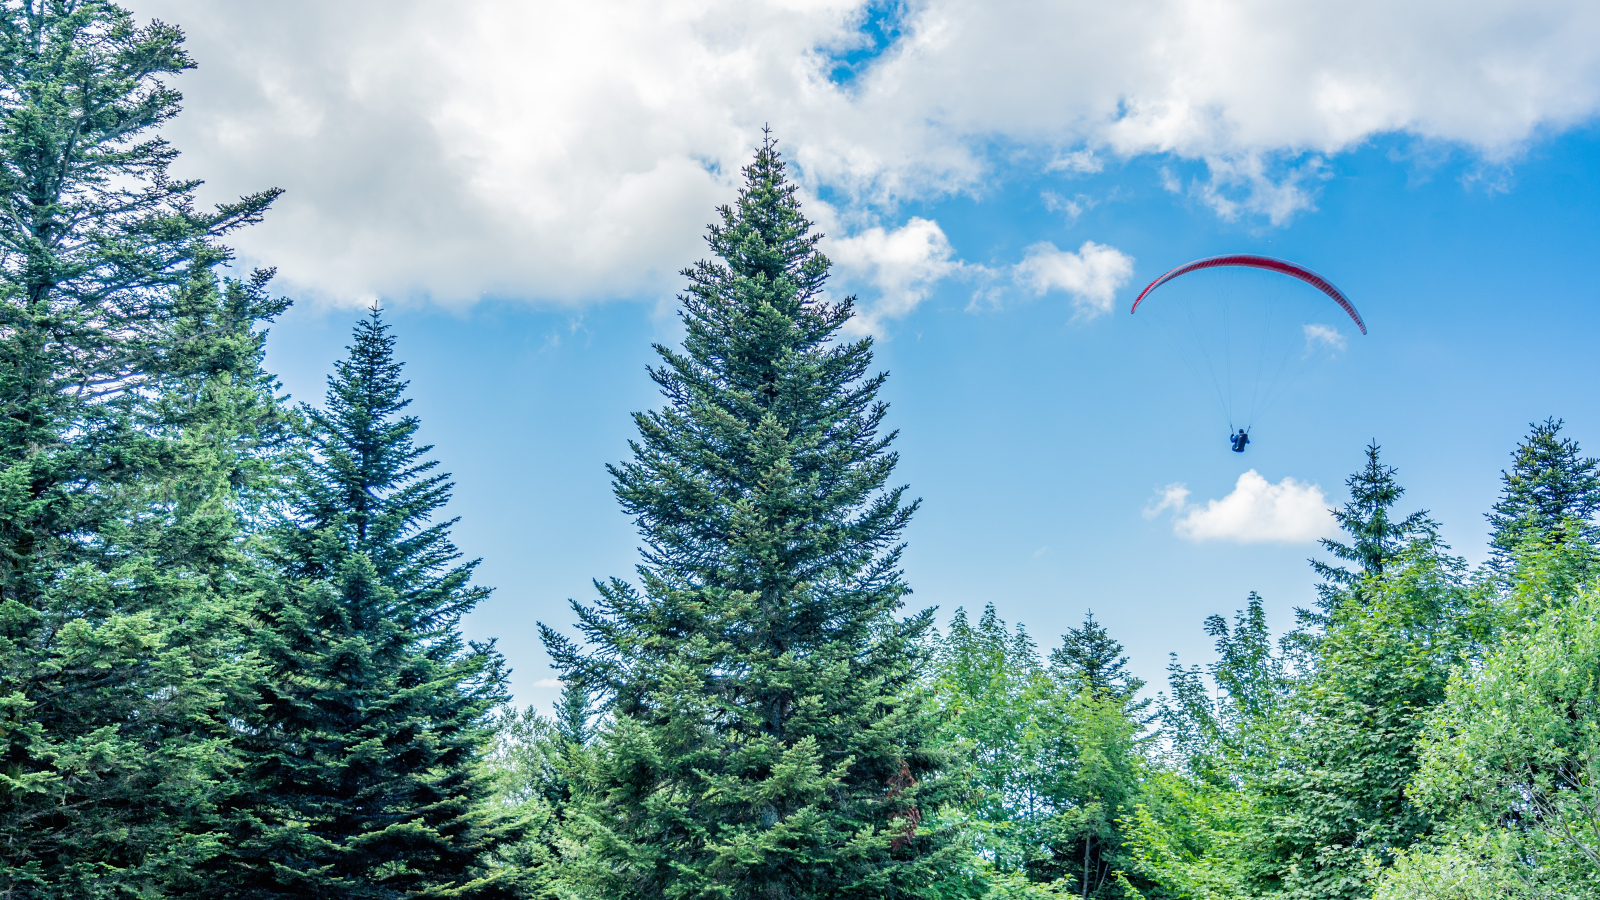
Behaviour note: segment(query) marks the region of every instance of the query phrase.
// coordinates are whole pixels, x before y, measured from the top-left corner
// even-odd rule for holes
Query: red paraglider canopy
[[[1367,333],[1363,320],[1357,311],[1341,291],[1319,275],[1297,264],[1268,257],[1246,254],[1234,254],[1201,259],[1175,268],[1162,275],[1145,288],[1135,301],[1130,312],[1135,312],[1140,302],[1158,287],[1189,272],[1216,267],[1241,267],[1262,269],[1281,273],[1297,279],[1317,289],[1335,301],[1355,322],[1363,335]]]

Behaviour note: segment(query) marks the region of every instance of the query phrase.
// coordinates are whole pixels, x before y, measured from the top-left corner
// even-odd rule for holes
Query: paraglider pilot
[[[1241,429],[1235,434],[1231,435],[1230,439],[1232,452],[1243,453],[1249,441],[1249,437],[1246,429]]]

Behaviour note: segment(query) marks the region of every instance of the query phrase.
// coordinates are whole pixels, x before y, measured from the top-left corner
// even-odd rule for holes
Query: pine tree
[[[250,616],[263,570],[250,548],[251,533],[275,498],[280,466],[291,435],[274,379],[261,370],[267,334],[257,326],[278,316],[289,303],[265,292],[272,272],[258,271],[245,281],[220,281],[202,271],[174,297],[172,325],[162,346],[163,372],[150,380],[154,401],[140,408],[141,444],[156,464],[137,494],[137,515],[101,536],[132,551],[111,575],[140,594],[146,606],[159,611],[163,650],[144,661],[165,676],[162,727],[150,729],[134,763],[148,803],[159,803],[142,828],[158,848],[147,854],[132,881],[150,894],[193,895],[210,887],[204,875],[233,819],[225,810],[237,786],[238,759],[231,749],[236,723],[250,713],[261,669]]]
[[[770,136],[747,168],[736,206],[721,208],[707,240],[718,260],[693,266],[681,314],[687,333],[682,352],[657,346],[663,364],[650,372],[667,399],[663,409],[638,415],[632,461],[611,468],[618,500],[636,520],[646,543],[638,588],[617,578],[601,585],[597,607],[575,605],[588,650],[545,628],[544,637],[559,668],[603,699],[610,719],[580,790],[587,805],[574,838],[589,849],[573,872],[597,897],[823,898],[933,896],[951,878],[958,849],[934,816],[947,795],[931,721],[916,690],[919,642],[931,624],[930,612],[896,618],[908,589],[902,578],[900,535],[915,509],[901,487],[885,488],[896,462],[877,394],[886,376],[870,374],[871,340],[841,341],[853,301],[828,302],[821,293],[829,269]]]
[[[299,467],[291,516],[277,531],[274,551],[284,582],[260,606],[268,671],[259,700],[261,713],[240,738],[247,762],[239,810],[249,816],[222,876],[238,896],[384,898],[493,894],[502,887],[485,866],[486,855],[515,835],[483,803],[491,788],[476,759],[491,737],[486,717],[506,699],[504,666],[492,646],[464,643],[458,621],[489,593],[469,583],[476,562],[462,562],[448,535],[455,520],[433,520],[448,502],[452,485],[414,440],[420,422],[403,411],[409,403],[388,330],[376,309],[355,328],[353,344],[330,378],[325,410],[308,409],[310,451]]]
[[[1110,636],[1106,629],[1095,621],[1090,610],[1081,627],[1069,629],[1062,639],[1062,646],[1051,652],[1050,661],[1065,677],[1074,691],[1087,691],[1100,698],[1126,698],[1138,693],[1145,684],[1127,670],[1128,659],[1123,653],[1123,646]]]
[[[1600,510],[1600,460],[1583,457],[1576,441],[1559,436],[1564,422],[1551,417],[1542,423],[1532,423],[1530,435],[1515,450],[1511,471],[1502,471],[1503,488],[1501,497],[1487,517],[1492,529],[1490,544],[1497,564],[1506,565],[1519,545],[1538,536],[1558,542],[1574,537],[1592,544],[1600,542],[1600,528],[1594,521]],[[1572,535],[1565,534],[1569,524],[1577,531]]]
[[[1332,511],[1334,518],[1350,538],[1349,544],[1326,538],[1319,542],[1336,559],[1359,566],[1357,571],[1316,560],[1310,561],[1314,572],[1326,581],[1318,587],[1324,614],[1350,592],[1362,578],[1381,575],[1411,541],[1434,534],[1438,529],[1425,510],[1416,511],[1398,521],[1391,521],[1390,510],[1405,492],[1395,479],[1398,470],[1379,461],[1380,447],[1373,442],[1366,449],[1367,461],[1363,469],[1346,479],[1351,499],[1340,509]]]
[[[227,647],[229,614],[215,607],[223,562],[238,538],[230,505],[241,467],[228,402],[191,404],[179,422],[174,386],[255,378],[255,361],[235,355],[220,364],[214,354],[271,313],[254,303],[226,312],[210,271],[229,257],[219,237],[258,219],[277,192],[268,191],[206,213],[193,208],[194,183],[167,177],[175,151],[150,132],[178,113],[180,96],[164,81],[190,67],[178,29],[159,24],[138,28],[125,10],[98,1],[28,0],[0,6],[0,717],[11,724],[0,729],[0,894],[84,897],[153,893],[174,860],[208,852],[210,808],[219,779],[216,726],[226,717],[212,664],[235,659],[240,647]],[[239,317],[204,334],[184,336],[190,301]]]

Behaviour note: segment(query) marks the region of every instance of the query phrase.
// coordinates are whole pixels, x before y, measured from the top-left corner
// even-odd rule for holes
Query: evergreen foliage
[[[1362,583],[1362,603],[1338,607],[1316,649],[1313,672],[1297,685],[1255,788],[1261,813],[1258,886],[1297,900],[1354,900],[1371,896],[1372,865],[1383,866],[1432,830],[1437,818],[1407,796],[1407,785],[1418,769],[1418,745],[1432,708],[1441,702],[1452,670],[1470,658],[1485,622],[1480,605],[1465,583],[1463,562],[1446,555],[1432,538],[1419,541],[1386,563],[1385,573]]]
[[[1087,692],[1100,699],[1131,697],[1143,688],[1144,682],[1131,674],[1127,667],[1128,659],[1123,653],[1123,647],[1096,621],[1089,611],[1081,627],[1070,629],[1063,636],[1061,646],[1051,652],[1049,661],[1064,677],[1070,689],[1075,692]]]
[[[259,294],[266,277],[220,288],[210,271],[229,257],[220,236],[257,220],[277,193],[270,190],[204,213],[192,205],[196,182],[170,180],[166,172],[176,153],[151,132],[178,112],[180,96],[163,80],[190,67],[178,29],[163,25],[136,27],[126,12],[108,3],[26,0],[0,5],[0,709],[0,893],[81,898],[155,892],[215,850],[215,802],[228,768],[221,752],[229,686],[247,675],[250,655],[238,645],[237,595],[225,570],[237,556],[240,521],[231,493],[251,481],[252,438],[266,408],[255,325],[282,307]]]
[[[1274,653],[1260,598],[1254,595],[1231,629],[1219,616],[1206,621],[1220,656],[1209,672],[1221,696],[1213,702],[1199,670],[1172,666],[1172,694],[1161,715],[1181,767],[1177,774],[1154,780],[1131,829],[1141,872],[1170,890],[1205,896],[1346,900],[1371,897],[1375,875],[1432,832],[1439,818],[1410,799],[1406,788],[1417,771],[1420,739],[1454,669],[1471,659],[1489,632],[1494,617],[1481,592],[1468,584],[1464,562],[1448,554],[1423,513],[1392,524],[1386,513],[1401,493],[1392,468],[1380,465],[1375,444],[1362,471],[1351,478],[1352,502],[1337,514],[1352,543],[1325,542],[1338,558],[1362,565],[1360,574],[1319,564],[1315,571],[1332,581],[1315,640],[1304,633],[1285,636]]]
[[[296,468],[289,517],[275,530],[271,551],[283,575],[259,606],[268,676],[263,680],[257,716],[240,739],[247,769],[241,807],[249,816],[227,868],[235,892],[248,897],[330,896],[384,898],[494,894],[504,887],[483,865],[487,854],[515,835],[484,803],[491,787],[477,760],[489,737],[486,718],[505,698],[503,665],[491,646],[464,643],[457,624],[489,591],[469,583],[476,562],[463,563],[448,534],[455,520],[434,521],[449,499],[451,484],[414,440],[419,420],[409,414],[393,340],[377,309],[357,325],[348,357],[335,366],[324,410],[307,409],[309,449]]]
[[[546,643],[564,675],[603,698],[610,720],[583,775],[580,840],[589,850],[576,875],[598,897],[929,897],[956,878],[959,848],[936,814],[952,798],[917,683],[918,644],[930,626],[930,612],[896,618],[908,589],[901,577],[899,536],[917,507],[887,483],[896,463],[891,434],[879,433],[887,408],[875,398],[886,376],[870,374],[871,340],[843,341],[838,333],[854,312],[851,299],[831,303],[821,295],[829,268],[770,137],[756,153],[734,207],[723,207],[707,238],[716,260],[689,268],[681,316],[687,332],[682,352],[657,347],[663,365],[650,371],[667,400],[663,409],[634,416],[639,430],[631,461],[611,468],[618,500],[636,520],[646,543],[638,588],[616,579],[601,585],[597,607],[576,606],[588,652],[545,628]]]
[[[1564,422],[1549,417],[1544,423],[1532,423],[1530,435],[1514,451],[1511,471],[1502,471],[1503,493],[1487,517],[1492,530],[1490,545],[1497,561],[1503,567],[1522,543],[1539,538],[1561,540],[1574,538],[1593,544],[1600,540],[1600,528],[1594,521],[1600,510],[1600,460],[1583,457],[1575,440],[1559,436]],[[1574,534],[1564,534],[1570,522]]]
[[[1356,571],[1312,559],[1312,568],[1325,582],[1318,587],[1324,614],[1337,604],[1341,596],[1365,577],[1381,575],[1389,563],[1400,555],[1410,542],[1433,534],[1438,529],[1425,510],[1414,512],[1399,521],[1391,521],[1391,509],[1404,492],[1395,477],[1397,470],[1380,462],[1380,447],[1374,442],[1366,448],[1367,461],[1364,467],[1346,480],[1351,497],[1343,507],[1331,512],[1341,529],[1349,536],[1349,544],[1326,538],[1320,541],[1323,548],[1338,560],[1357,565]]]
[[[506,710],[506,669],[494,647],[464,641],[460,620],[488,595],[451,541],[450,483],[418,439],[393,338],[377,309],[359,324],[320,409],[290,410],[262,366],[267,326],[289,306],[269,293],[271,270],[224,278],[225,234],[260,220],[276,190],[202,212],[193,183],[168,176],[176,152],[153,134],[180,109],[169,80],[192,66],[177,28],[135,20],[106,0],[0,1],[0,898],[275,897],[794,900],[829,898],[1332,900],[1600,899],[1600,465],[1547,418],[1518,445],[1492,512],[1491,563],[1469,575],[1425,511],[1398,516],[1403,489],[1373,442],[1315,570],[1321,604],[1276,639],[1258,593],[1235,616],[1204,619],[1216,661],[1168,668],[1169,688],[1153,711],[1121,645],[1090,614],[1047,655],[991,606],[934,634],[930,611],[906,616],[901,537],[918,505],[890,481],[897,462],[869,341],[844,337],[854,303],[823,295],[829,268],[770,137],[707,236],[714,258],[686,270],[683,348],[658,347],[662,408],[637,415],[631,460],[610,468],[616,495],[645,538],[637,582],[602,582],[595,607],[577,606],[582,646],[540,626],[564,681],[553,716]]]

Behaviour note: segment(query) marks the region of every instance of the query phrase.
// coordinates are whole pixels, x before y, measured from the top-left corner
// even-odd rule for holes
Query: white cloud
[[[1287,476],[1274,485],[1252,468],[1239,477],[1233,491],[1223,498],[1209,500],[1203,505],[1188,503],[1189,491],[1183,484],[1170,485],[1158,492],[1158,499],[1144,510],[1145,518],[1152,518],[1169,509],[1174,513],[1173,528],[1178,537],[1195,542],[1218,541],[1247,544],[1258,543],[1306,543],[1335,534],[1338,527],[1330,512],[1328,502],[1320,487]]]
[[[562,687],[563,683],[560,679],[551,677],[535,680],[531,685],[532,687],[545,689],[558,688]]]
[[[1224,220],[1234,221],[1245,215],[1266,217],[1273,225],[1285,224],[1298,213],[1314,209],[1314,183],[1327,176],[1326,162],[1320,157],[1314,156],[1297,165],[1274,167],[1264,153],[1248,153],[1235,158],[1211,157],[1206,158],[1208,177],[1204,182],[1196,181],[1192,191]]]
[[[581,3],[511,0],[216,3],[203,0],[129,0],[137,13],[182,24],[202,69],[179,80],[189,108],[167,131],[185,155],[177,171],[206,178],[215,200],[274,184],[290,189],[266,223],[237,239],[248,260],[280,265],[287,287],[345,301],[410,297],[462,304],[489,293],[558,303],[673,291],[680,267],[704,254],[700,227],[729,195],[763,123],[773,123],[804,182],[892,233],[896,201],[982,187],[995,146],[1031,155],[1062,177],[1090,172],[1110,159],[1161,153],[1204,166],[1209,174],[1180,189],[1227,217],[1262,217],[1278,224],[1311,207],[1330,158],[1383,133],[1470,147],[1494,170],[1536,137],[1589,120],[1600,110],[1600,5],[1588,0],[1308,0],[1290,4],[1248,0],[912,0],[894,44],[846,85],[830,82],[830,49],[856,45],[869,0],[595,0]],[[914,287],[884,308],[910,305]]]
[[[1313,350],[1320,346],[1331,351],[1341,351],[1347,348],[1347,340],[1344,334],[1330,326],[1314,323],[1302,325],[1308,351]]]
[[[1062,251],[1049,242],[1041,242],[1026,248],[1023,260],[1013,267],[1013,276],[1018,283],[1041,295],[1053,290],[1063,291],[1068,294],[1078,315],[1086,317],[1098,316],[1111,310],[1116,293],[1132,276],[1134,259],[1113,247],[1085,240],[1077,252]]]
[[[1145,519],[1154,519],[1167,510],[1180,512],[1186,508],[1190,491],[1183,483],[1173,483],[1159,490],[1157,498],[1142,511]]]
[[[864,301],[859,314],[850,324],[859,333],[879,333],[885,320],[903,317],[924,300],[936,284],[962,267],[954,258],[954,249],[936,221],[915,217],[899,228],[871,227],[846,237],[828,240],[824,252],[838,268],[842,287],[868,283],[875,289]]]
[[[1047,209],[1053,212],[1064,212],[1069,222],[1074,221],[1086,211],[1098,205],[1098,201],[1088,195],[1080,193],[1069,199],[1051,190],[1046,190],[1041,193],[1041,197]]]
[[[1043,169],[1047,172],[1063,172],[1069,174],[1092,174],[1100,172],[1104,169],[1104,164],[1095,154],[1092,150],[1085,149],[1061,154],[1052,159]]]

